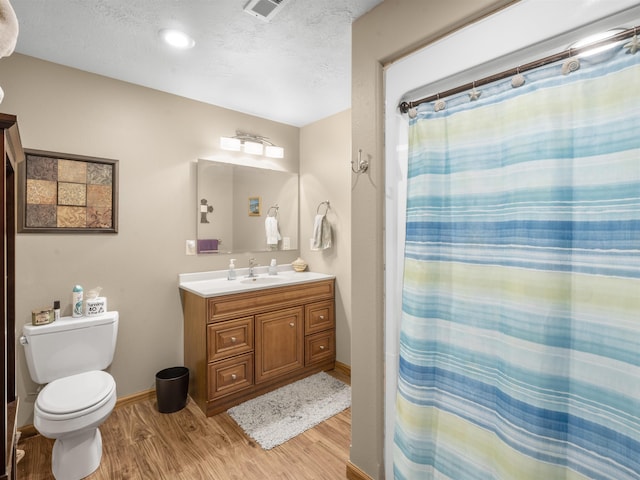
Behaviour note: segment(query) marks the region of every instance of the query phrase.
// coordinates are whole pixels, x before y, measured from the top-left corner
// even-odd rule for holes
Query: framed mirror
[[[197,249],[199,254],[297,250],[298,246],[299,190],[298,174],[284,171],[199,159],[197,167]]]

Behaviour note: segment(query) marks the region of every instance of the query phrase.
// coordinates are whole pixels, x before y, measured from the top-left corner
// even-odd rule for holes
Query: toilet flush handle
[[[27,338],[23,335],[21,337],[20,335],[19,341],[21,345],[27,345],[28,343],[28,342]]]

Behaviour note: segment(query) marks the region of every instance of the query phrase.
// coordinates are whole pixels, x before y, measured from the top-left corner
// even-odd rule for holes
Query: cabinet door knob
[[[237,379],[237,375],[236,374],[232,374],[231,377],[231,379],[235,381]]]
[[[324,318],[324,315],[321,315],[319,316],[320,320],[324,320],[325,316]]]
[[[289,323],[290,327],[295,327],[295,323],[293,322],[291,322]]]
[[[232,343],[236,343],[237,339],[236,341],[236,337],[231,337],[231,339],[230,339]]]
[[[324,344],[323,346],[322,344],[319,348],[321,349],[319,350],[324,350],[325,348]]]

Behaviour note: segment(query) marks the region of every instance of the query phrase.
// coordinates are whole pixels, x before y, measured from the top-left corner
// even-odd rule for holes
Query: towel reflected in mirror
[[[266,241],[267,245],[272,248],[277,248],[278,244],[281,239],[281,236],[279,232],[279,228],[277,218],[273,216],[267,216],[265,219],[265,223]]]

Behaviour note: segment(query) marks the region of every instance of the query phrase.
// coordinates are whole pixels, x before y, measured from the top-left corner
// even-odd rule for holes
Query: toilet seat
[[[53,420],[61,420],[91,413],[106,404],[115,391],[115,382],[112,376],[103,371],[90,371],[55,380],[44,387],[37,397],[36,407],[40,416]]]

